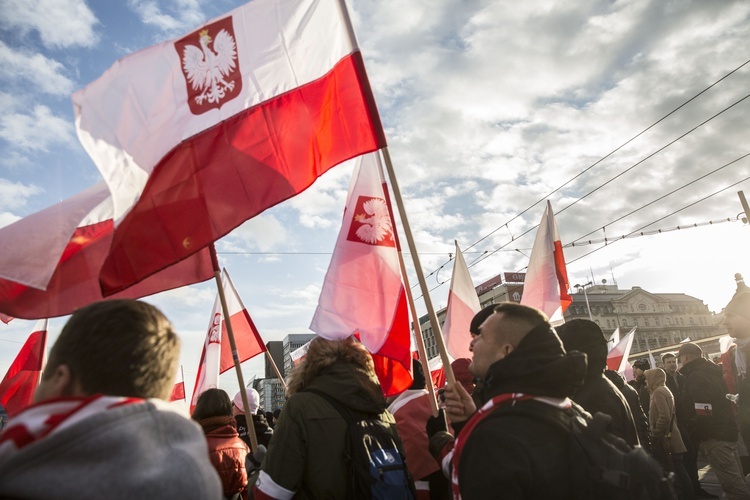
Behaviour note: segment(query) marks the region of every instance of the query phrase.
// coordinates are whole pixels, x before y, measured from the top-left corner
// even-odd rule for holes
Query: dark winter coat
[[[738,439],[738,434],[734,416],[729,402],[726,398],[727,388],[722,376],[722,368],[703,358],[699,358],[689,362],[682,367],[680,371],[685,377],[685,386],[681,394],[685,411],[688,416],[687,423],[687,430],[692,440],[696,443],[710,439],[734,442]]]
[[[290,396],[276,424],[267,455],[262,465],[261,481],[265,474],[275,483],[288,491],[296,492],[294,499],[345,498],[348,470],[344,455],[347,423],[337,410],[321,396],[306,389],[312,389],[326,393],[347,407],[357,412],[380,415],[380,419],[388,424],[395,439],[400,445],[394,417],[387,411],[382,393],[376,400],[372,396],[372,392],[361,385],[354,372],[362,369],[351,363],[337,361],[314,379],[301,391]]]
[[[581,465],[571,463],[568,449],[569,435],[561,428],[542,419],[519,414],[527,409],[543,412],[560,412],[555,407],[533,400],[517,402],[513,408],[521,412],[503,411],[501,415],[492,415],[480,423],[468,437],[461,456],[458,471],[461,493],[463,500],[495,498],[537,498],[556,499],[573,498],[578,489],[571,479],[571,468]],[[545,325],[534,329],[525,336],[516,349],[503,359],[490,366],[482,395],[487,400],[500,394],[517,392],[554,398],[564,398],[572,396],[582,383],[586,368],[585,356],[577,351],[566,355],[558,336]]]
[[[268,424],[264,414],[260,414],[252,414],[255,433],[259,445],[262,445],[268,448],[271,439],[273,435],[273,430]],[[250,447],[252,447],[248,431],[245,414],[239,414],[234,417],[236,421],[238,433],[241,439]]]
[[[650,443],[648,419],[641,405],[639,396],[637,392],[631,385],[627,384],[621,376],[616,372],[612,370],[606,370],[605,375],[615,386],[623,396],[631,411],[635,424],[641,446],[650,450]]]

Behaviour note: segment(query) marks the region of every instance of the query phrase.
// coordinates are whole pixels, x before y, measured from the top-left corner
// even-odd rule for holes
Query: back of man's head
[[[77,310],[66,324],[50,352],[48,363],[44,371],[43,380],[53,377],[59,366],[67,366],[77,391],[87,395],[100,394],[145,398],[167,398],[173,385],[179,357],[179,339],[165,316],[155,307],[144,302],[126,299],[118,299],[94,303]]]
[[[566,351],[578,351],[586,354],[588,359],[588,373],[601,375],[606,367],[606,360],[608,352],[607,347],[607,342],[601,329],[595,322],[585,319],[574,319],[555,328],[561,340]]]
[[[503,315],[503,324],[509,327],[506,331],[507,339],[510,343],[516,347],[527,333],[538,326],[545,325],[551,328],[548,317],[540,310],[513,302],[504,302],[495,306],[494,312],[499,313]]]

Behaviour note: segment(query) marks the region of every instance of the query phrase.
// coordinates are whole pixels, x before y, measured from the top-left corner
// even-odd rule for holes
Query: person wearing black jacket
[[[458,435],[453,449],[452,436],[445,432],[434,433],[428,422],[428,433],[433,434],[430,443],[431,451],[447,466],[451,452],[454,496],[464,500],[494,498],[500,495],[506,498],[536,498],[557,499],[572,498],[586,486],[578,482],[577,464],[571,463],[569,450],[570,432],[530,413],[556,415],[574,403],[569,399],[582,384],[586,369],[586,356],[580,352],[566,353],[558,337],[541,311],[514,303],[502,303],[481,325],[480,334],[471,341],[473,357],[469,370],[483,381],[481,401],[499,412],[476,411],[471,397],[460,384],[446,388],[446,411]],[[512,406],[512,412],[503,411]]]
[[[573,395],[573,400],[591,414],[601,412],[610,416],[611,420],[607,428],[609,432],[623,439],[631,446],[636,446],[640,444],[633,416],[629,407],[622,393],[604,376],[607,354],[607,344],[601,329],[597,324],[592,321],[583,319],[574,319],[555,328],[567,352],[578,351],[587,355],[588,364],[583,386]]]
[[[648,420],[641,406],[639,397],[637,392],[632,386],[625,382],[624,378],[620,374],[613,370],[605,370],[604,374],[622,394],[630,409],[633,417],[641,446],[649,452],[651,449]]]
[[[727,390],[720,367],[702,357],[702,350],[697,344],[690,342],[682,345],[677,354],[682,367],[680,371],[685,377],[685,383],[681,394],[683,403],[687,416],[687,429],[691,439],[700,446],[700,450],[708,457],[709,462],[726,494],[729,499],[750,499],[750,492],[742,474],[737,446],[738,432],[731,406],[726,398]]]

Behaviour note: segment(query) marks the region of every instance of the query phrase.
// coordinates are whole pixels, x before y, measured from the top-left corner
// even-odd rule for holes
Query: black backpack
[[[387,422],[383,422],[378,414],[357,414],[326,393],[313,389],[305,389],[326,399],[341,415],[347,423],[347,430],[345,440],[345,457],[349,471],[348,475],[346,499],[350,499],[381,500],[379,499],[410,500],[417,499],[413,480],[406,465],[401,442],[392,435]]]
[[[577,488],[576,498],[584,499],[633,500],[647,499],[676,500],[673,472],[666,474],[658,463],[640,446],[632,448],[622,439],[609,433],[606,429],[611,419],[608,415],[597,412],[593,417],[575,404],[568,410],[561,410],[540,402],[530,401],[523,404],[501,407],[493,413],[499,416],[511,413],[515,415],[521,414],[546,421],[565,430],[570,437],[570,447],[571,481]]]

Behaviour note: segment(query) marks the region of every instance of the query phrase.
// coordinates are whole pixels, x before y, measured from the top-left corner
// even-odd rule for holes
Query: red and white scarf
[[[570,408],[572,403],[569,398],[562,399],[534,396],[521,393],[506,393],[495,397],[489,401],[471,417],[459,434],[456,439],[451,460],[453,465],[451,473],[451,480],[454,499],[459,500],[461,499],[458,476],[460,460],[463,448],[473,430],[487,417],[491,414],[493,410],[508,405],[512,405],[519,401],[528,400],[533,399],[563,409]]]
[[[142,403],[146,400],[136,398],[96,395],[87,397],[57,398],[30,406],[11,419],[0,436],[0,470],[3,463],[9,459],[19,450],[39,440],[61,431],[97,414],[126,405]]]

